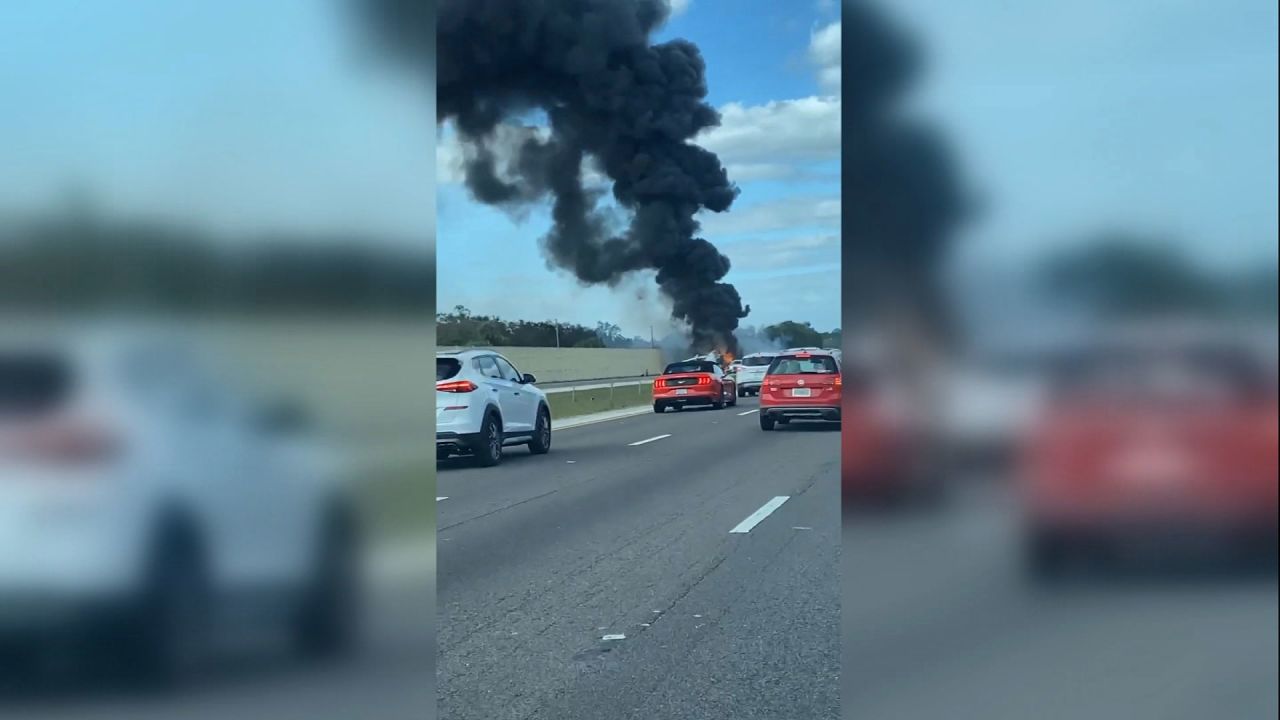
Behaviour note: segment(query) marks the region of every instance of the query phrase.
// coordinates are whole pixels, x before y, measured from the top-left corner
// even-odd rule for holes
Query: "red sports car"
[[[653,385],[653,409],[655,413],[663,413],[668,408],[682,409],[687,406],[710,406],[716,409],[736,405],[737,401],[736,387],[732,376],[726,374],[717,362],[701,359],[693,359],[670,364],[664,369],[663,374],[656,378]]]

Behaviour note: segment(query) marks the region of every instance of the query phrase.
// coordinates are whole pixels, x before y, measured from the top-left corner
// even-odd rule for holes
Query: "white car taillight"
[[[6,434],[0,442],[0,454],[9,458],[45,464],[64,465],[82,465],[102,463],[115,458],[121,451],[120,437],[101,424],[80,419],[43,423],[37,426]]]

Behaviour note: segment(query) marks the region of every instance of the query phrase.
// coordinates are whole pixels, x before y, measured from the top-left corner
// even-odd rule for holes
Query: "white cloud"
[[[727,168],[730,178],[736,182],[790,178],[802,174],[806,165],[836,160],[840,157],[841,131],[841,100],[834,95],[772,101],[761,105],[725,104],[720,108],[721,124],[698,135],[694,142],[716,153]],[[442,184],[455,184],[463,181],[462,163],[466,154],[453,132],[445,132],[439,138],[437,150],[437,181]],[[524,128],[499,126],[498,144],[511,144],[523,138]],[[603,184],[606,180],[595,166],[587,166],[587,178],[591,184]]]
[[[763,105],[747,106],[737,103],[729,103],[720,108],[722,124],[699,135],[694,141],[716,153],[726,165],[732,179],[741,180],[784,177],[795,174],[801,164],[839,159],[841,134],[839,97],[814,97],[790,100],[772,101]]]
[[[692,1],[693,0],[669,0],[669,5],[671,9],[670,16],[673,17],[677,16],[685,12],[688,8]]]
[[[448,184],[460,184],[464,181],[463,164],[464,156],[462,148],[455,135],[447,133],[438,136],[436,146],[436,182],[441,185]]]
[[[731,258],[734,270],[763,271],[775,271],[793,268],[800,268],[839,263],[840,259],[839,237],[837,233],[825,233],[774,239],[752,240],[725,244],[721,249]]]
[[[465,161],[469,153],[452,129],[447,127],[438,135],[436,146],[436,182],[440,185],[453,185],[462,184],[465,180]],[[499,125],[495,133],[494,146],[512,148],[529,136],[531,127],[508,125]],[[608,180],[592,157],[584,162],[583,172],[585,184],[592,187],[608,186]],[[532,128],[533,134],[541,140],[545,140],[550,137],[550,129],[546,127]],[[499,161],[499,177],[506,177]]]
[[[811,36],[809,51],[810,60],[817,66],[820,82],[825,90],[832,94],[839,94],[841,85],[841,57],[842,45],[840,20],[815,30]]]
[[[713,237],[721,235],[758,233],[804,227],[839,228],[841,216],[841,202],[839,197],[795,197],[765,202],[740,208],[735,207],[732,211],[722,214],[704,212],[699,215],[704,234]]]

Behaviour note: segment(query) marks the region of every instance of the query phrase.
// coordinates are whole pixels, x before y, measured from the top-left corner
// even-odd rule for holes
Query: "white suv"
[[[504,447],[524,444],[535,454],[548,453],[551,443],[551,414],[545,393],[536,387],[534,376],[520,373],[508,359],[491,350],[471,349],[462,351],[437,353],[436,389],[437,458],[470,453],[483,466],[493,466],[501,463]]]
[[[51,635],[108,643],[116,656],[169,681],[203,666],[226,633],[265,622],[287,629],[304,650],[330,652],[345,648],[353,638],[359,569],[356,551],[359,521],[335,463],[313,443],[301,408],[257,403],[213,371],[215,355],[170,338],[80,331],[69,335],[0,337],[0,631],[0,646],[36,641]]]
[[[738,397],[743,397],[747,395],[758,395],[766,373],[775,355],[770,353],[753,353],[742,358],[742,363],[735,373]]]

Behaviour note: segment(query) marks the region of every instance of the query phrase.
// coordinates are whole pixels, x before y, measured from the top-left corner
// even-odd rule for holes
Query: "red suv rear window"
[[[802,353],[777,356],[769,366],[768,375],[829,374],[835,374],[839,372],[838,366],[834,358],[829,355]]]

